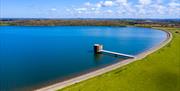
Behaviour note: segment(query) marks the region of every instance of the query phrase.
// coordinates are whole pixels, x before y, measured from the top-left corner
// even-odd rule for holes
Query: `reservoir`
[[[107,55],[101,54],[95,55],[93,51],[93,44],[103,44],[104,49],[108,50],[127,54],[132,55],[136,55],[145,51],[153,47],[158,45],[167,39],[167,34],[163,31],[148,28],[130,27],[119,27],[97,26],[0,26],[0,91],[18,91],[31,90],[35,89],[51,84],[62,81],[69,78],[103,67],[126,59],[126,57],[115,56],[111,55]]]

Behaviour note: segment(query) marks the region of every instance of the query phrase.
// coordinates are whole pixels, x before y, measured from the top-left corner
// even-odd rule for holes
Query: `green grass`
[[[173,40],[168,44],[164,47],[152,54],[148,56],[142,60],[139,60],[133,63],[129,64],[125,66],[112,71],[99,76],[93,78],[73,85],[58,91],[180,91],[180,29],[178,28],[159,28],[172,32],[173,36]],[[176,32],[178,31],[179,33]]]
[[[10,24],[0,23],[0,26],[6,26]]]

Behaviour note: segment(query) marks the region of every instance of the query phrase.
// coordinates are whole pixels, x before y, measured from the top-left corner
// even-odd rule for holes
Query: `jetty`
[[[103,45],[99,44],[94,44],[94,53],[98,54],[99,53],[105,53],[112,54],[118,56],[123,56],[133,58],[135,58],[135,56],[127,54],[115,52],[106,50],[103,49]]]

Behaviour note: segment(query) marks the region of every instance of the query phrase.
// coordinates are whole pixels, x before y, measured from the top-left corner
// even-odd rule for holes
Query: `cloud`
[[[78,11],[86,11],[88,9],[86,8],[78,8],[74,10]]]
[[[180,7],[180,4],[175,2],[172,2],[168,4],[170,7]]]
[[[116,5],[117,4],[121,4],[126,5],[127,4],[127,0],[115,0]]]
[[[68,12],[72,11],[70,9],[66,9],[67,13]]]
[[[139,0],[139,3],[142,5],[147,5],[151,3],[151,0]]]
[[[156,0],[157,5],[158,4],[162,4],[164,2],[161,0]]]
[[[152,13],[165,14],[167,11],[167,7],[164,6],[160,4],[155,4],[157,5],[151,5],[151,7],[155,10],[152,10]],[[153,11],[154,11],[154,12],[153,13]]]
[[[89,2],[84,3],[85,6],[91,6],[91,3]]]
[[[55,8],[51,8],[50,11],[57,11],[57,9]]]
[[[106,7],[110,7],[113,6],[114,2],[112,1],[104,1],[102,4],[102,6]]]
[[[91,8],[91,10],[96,10],[96,8]]]
[[[170,2],[168,5],[168,10],[167,8],[168,12],[168,13],[172,15],[173,14],[177,16],[178,17],[180,17],[180,3],[174,2]]]
[[[176,0],[175,0],[168,2],[163,2],[163,0],[138,0],[138,2],[132,2],[129,0],[107,0],[103,1],[100,1],[96,3],[87,2],[82,5],[84,6],[79,6],[82,8],[77,7],[73,9],[74,13],[87,14],[90,16],[98,16],[96,15],[103,16],[113,15],[118,18],[118,17],[122,16],[123,17],[130,17],[137,18],[135,17],[142,18],[146,18],[166,16],[171,17],[179,17],[180,19],[180,3]]]
[[[98,8],[105,7],[110,7],[114,5],[114,2],[109,0],[105,1],[101,1],[93,5],[91,3],[91,6],[94,6]]]
[[[97,8],[101,8],[102,6],[102,4],[100,3],[98,3],[94,6]]]

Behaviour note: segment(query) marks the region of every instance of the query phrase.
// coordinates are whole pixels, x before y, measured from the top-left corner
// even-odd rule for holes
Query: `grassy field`
[[[107,73],[93,78],[76,84],[65,88],[58,91],[180,91],[180,28],[158,28],[170,31],[173,35],[173,40],[169,44],[152,54],[148,56],[142,60],[139,60],[133,63],[132,63],[120,68]]]

